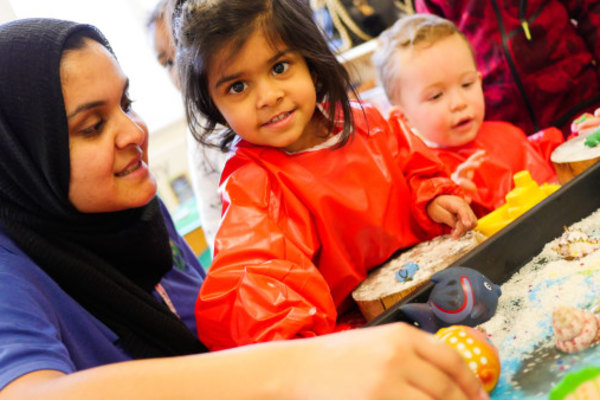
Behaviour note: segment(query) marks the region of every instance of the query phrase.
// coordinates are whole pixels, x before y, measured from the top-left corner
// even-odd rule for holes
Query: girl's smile
[[[287,126],[289,122],[290,123],[293,116],[294,110],[290,111],[281,113],[276,116],[263,125],[263,126],[273,128],[283,128]]]

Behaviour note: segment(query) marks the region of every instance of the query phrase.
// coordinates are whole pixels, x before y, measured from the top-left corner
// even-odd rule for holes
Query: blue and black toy
[[[427,303],[411,303],[400,306],[400,310],[409,318],[418,323],[419,327],[429,332],[433,333],[443,327],[454,325],[465,325],[474,327],[490,319],[495,313],[501,292],[500,287],[492,282],[482,274],[474,269],[463,267],[452,267],[438,272],[432,276],[431,281],[435,283]]]

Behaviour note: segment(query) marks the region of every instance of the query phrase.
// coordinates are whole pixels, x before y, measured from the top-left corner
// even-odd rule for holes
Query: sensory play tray
[[[546,399],[552,388],[568,373],[591,365],[600,366],[600,347],[592,347],[577,353],[567,354],[559,352],[554,345],[551,316],[553,307],[564,305],[590,309],[600,306],[600,250],[569,264],[561,259],[552,248],[568,226],[581,229],[594,238],[600,238],[600,202],[600,163],[597,163],[569,182],[500,231],[454,262],[451,266],[467,266],[483,273],[494,282],[502,286],[502,294],[496,315],[483,326],[500,352],[502,371],[497,387],[492,393],[492,399]],[[367,324],[376,325],[398,321],[413,322],[399,309],[402,304],[410,302],[426,302],[432,287],[431,282],[410,296],[392,306]]]

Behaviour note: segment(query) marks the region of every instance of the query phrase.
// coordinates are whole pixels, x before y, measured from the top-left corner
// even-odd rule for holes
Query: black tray
[[[600,163],[596,163],[585,171],[564,185],[548,197],[471,251],[450,265],[470,267],[481,272],[494,282],[500,285],[505,282],[521,267],[542,251],[546,243],[558,237],[564,232],[564,228],[582,219],[600,208]],[[412,322],[399,308],[400,305],[411,302],[427,302],[433,284],[429,283],[414,294],[397,303],[369,322],[367,326],[378,325],[397,321]]]

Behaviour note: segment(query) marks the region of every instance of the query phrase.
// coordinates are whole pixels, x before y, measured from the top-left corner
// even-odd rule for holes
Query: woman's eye
[[[462,84],[463,88],[467,88],[473,85],[474,82],[467,82]]]
[[[121,108],[122,108],[124,112],[129,113],[132,109],[133,100],[131,100],[127,94],[125,94],[121,102]]]
[[[273,73],[276,75],[282,74],[288,70],[290,65],[289,62],[282,61],[275,64],[272,69]]]
[[[242,92],[246,89],[247,85],[244,82],[238,81],[234,83],[229,87],[229,93],[237,94]]]
[[[105,120],[101,119],[93,125],[81,131],[85,136],[93,136],[98,134],[101,133],[103,126],[104,128]]]

